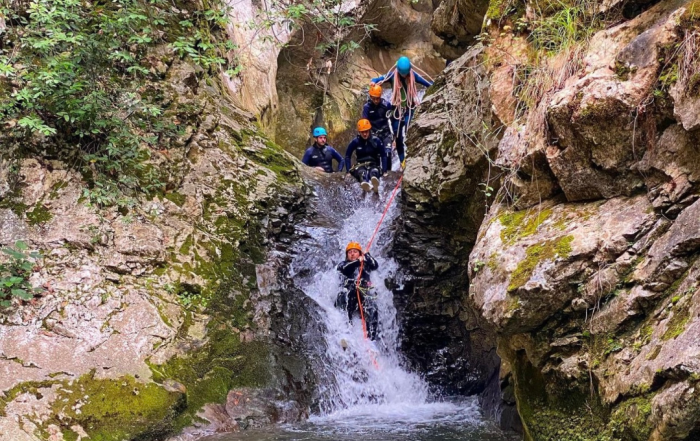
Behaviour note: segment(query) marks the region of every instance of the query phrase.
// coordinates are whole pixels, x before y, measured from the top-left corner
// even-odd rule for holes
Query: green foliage
[[[530,24],[531,32],[529,37],[536,49],[543,50],[550,54],[555,54],[579,42],[588,39],[597,30],[601,28],[601,19],[597,13],[597,3],[589,0],[556,0],[543,3],[541,7],[536,10],[536,19]]]
[[[0,307],[10,307],[13,298],[26,301],[32,299],[35,294],[42,291],[41,289],[32,287],[28,279],[34,269],[37,260],[41,258],[41,254],[35,251],[29,251],[26,243],[22,241],[17,241],[13,247],[6,247],[1,250],[4,254],[8,256],[8,261],[4,263],[0,263]]]
[[[163,191],[165,178],[159,168],[148,165],[155,150],[167,149],[184,130],[175,117],[163,117],[168,106],[149,83],[160,81],[162,72],[155,68],[162,61],[154,54],[158,47],[169,47],[169,51],[192,60],[206,73],[233,68],[229,54],[235,48],[229,44],[218,43],[214,35],[222,32],[228,12],[211,5],[205,10],[177,10],[166,0],[122,0],[89,3],[78,0],[32,0],[25,9],[3,7],[0,15],[6,17],[7,26],[0,45],[0,90],[5,91],[6,98],[0,104],[0,124],[8,128],[0,137],[4,145],[12,145],[61,159],[82,171],[88,185],[83,197],[93,204],[126,206],[134,203],[129,197],[143,193],[150,194]]]
[[[361,8],[356,8],[349,0],[273,0],[270,8],[266,8],[267,18],[262,22],[265,27],[270,28],[283,24],[292,28],[310,27],[314,30],[315,48],[319,58],[323,58],[332,61],[330,68],[323,66],[324,72],[328,73],[339,68],[340,64],[354,51],[359,48],[363,40],[370,36],[371,32],[376,29],[376,25],[360,22]]]

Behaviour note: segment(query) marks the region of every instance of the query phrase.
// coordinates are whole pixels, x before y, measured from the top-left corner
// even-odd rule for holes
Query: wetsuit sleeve
[[[414,70],[413,74],[414,72],[416,82],[426,87],[428,87],[432,86],[433,83],[426,80],[422,77],[416,72]]]
[[[331,147],[331,152],[333,159],[335,159],[339,164],[337,172],[342,172],[342,171],[344,167],[344,162],[343,158],[338,151]]]
[[[345,159],[345,166],[348,172],[350,171],[352,165],[351,160],[352,153],[353,153],[356,147],[356,141],[354,140],[349,143],[349,144],[346,150]]]
[[[362,118],[367,119],[369,118],[369,112],[370,108],[369,107],[369,103],[365,103],[365,104],[363,107],[362,114]]]
[[[378,269],[378,263],[368,252],[364,254],[365,259],[365,263],[364,265],[368,270],[373,271]]]
[[[312,153],[311,149],[307,149],[304,154],[302,161],[305,165],[310,166],[310,164],[309,164],[312,154]]]
[[[372,77],[371,82],[376,84],[377,83],[385,81],[385,76],[383,75],[378,76],[380,77],[373,78]]]
[[[341,262],[337,265],[336,269],[345,275],[347,274],[347,271],[354,271],[355,267],[359,267],[360,261],[358,260],[350,261],[346,260],[342,262]]]

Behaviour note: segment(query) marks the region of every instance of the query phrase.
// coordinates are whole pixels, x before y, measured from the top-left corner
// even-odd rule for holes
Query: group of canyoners
[[[327,173],[346,171],[358,180],[363,190],[378,192],[379,178],[391,168],[394,146],[402,169],[405,167],[405,142],[406,132],[415,110],[420,103],[417,85],[429,87],[433,84],[416,72],[408,57],[399,57],[395,66],[391,68],[387,74],[371,79],[369,90],[369,99],[362,109],[362,118],[357,123],[358,136],[348,144],[344,159],[337,150],[327,144],[327,133],[324,127],[317,127],[313,129],[314,144],[306,149],[302,162],[306,165],[320,169]],[[382,97],[384,82],[392,85],[390,102]],[[337,169],[333,167],[334,159],[337,163]],[[351,162],[355,154],[355,163]]]
[[[369,89],[369,101],[363,106],[362,117],[357,123],[358,136],[348,144],[344,158],[331,146],[327,144],[327,133],[324,127],[317,127],[313,130],[314,144],[306,150],[302,162],[309,166],[318,168],[327,173],[345,170],[359,181],[362,190],[378,192],[379,178],[391,168],[394,145],[402,170],[405,166],[405,142],[406,132],[416,108],[420,103],[417,84],[428,87],[433,84],[418,74],[407,57],[401,57],[387,74],[372,79]],[[362,309],[372,350],[378,351],[374,343],[378,336],[378,311],[375,297],[372,293],[371,273],[379,268],[378,262],[356,242],[350,242],[345,249],[345,260],[339,263],[336,268],[342,276],[342,287],[335,303],[336,307],[346,310],[350,321]],[[392,85],[391,101],[382,98],[382,85],[385,81]],[[333,166],[333,160],[338,162],[337,170]],[[355,163],[351,162],[355,153]]]

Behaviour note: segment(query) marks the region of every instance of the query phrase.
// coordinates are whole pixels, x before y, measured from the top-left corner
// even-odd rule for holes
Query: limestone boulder
[[[531,331],[542,325],[559,311],[565,309],[578,294],[573,280],[583,280],[604,262],[613,263],[630,245],[630,240],[651,228],[655,218],[648,201],[643,195],[632,198],[615,198],[604,203],[578,204],[562,204],[551,207],[543,206],[520,212],[511,212],[495,204],[479,232],[479,239],[470,256],[470,295],[481,315],[501,333],[508,335]]]
[[[653,243],[645,259],[635,271],[633,275],[634,279],[644,284],[648,288],[655,291],[662,291],[667,288],[685,272],[693,258],[694,254],[700,247],[700,201],[697,201],[681,213],[666,233]]]
[[[648,149],[638,167],[639,171],[643,173],[646,185],[655,208],[663,209],[673,215],[697,198],[695,190],[700,180],[700,135],[686,131],[679,123],[666,129],[655,144],[654,148]]]
[[[677,29],[680,12],[663,4],[632,21],[595,36],[599,41],[592,42],[589,51],[599,48],[605,40],[613,40],[607,50],[585,59],[586,67],[584,75],[555,94],[547,110],[547,120],[554,143],[546,150],[549,164],[568,200],[572,201],[628,195],[643,184],[642,177],[631,169],[643,158],[647,143],[638,127],[640,122],[637,108],[649,97],[657,80],[660,52],[663,47],[677,40]],[[646,30],[638,34],[640,26]]]

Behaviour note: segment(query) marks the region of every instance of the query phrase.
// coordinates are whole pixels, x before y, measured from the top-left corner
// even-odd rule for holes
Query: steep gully
[[[382,182],[379,195],[365,194],[340,176],[311,176],[314,192],[305,220],[297,226],[297,241],[293,246],[289,277],[314,302],[305,302],[311,316],[304,336],[316,379],[316,389],[312,402],[312,415],[307,423],[284,429],[283,433],[252,431],[213,438],[217,440],[254,439],[287,439],[291,440],[354,439],[361,435],[365,439],[404,439],[410,435],[412,439],[431,440],[459,439],[466,440],[513,440],[482,417],[476,397],[445,398],[431,389],[422,375],[409,368],[401,351],[401,328],[392,288],[400,289],[404,283],[399,263],[391,256],[395,223],[401,211],[394,203],[389,208],[372,247],[372,252],[379,262],[381,268],[372,275],[379,307],[380,323],[379,353],[375,358],[369,350],[358,317],[350,325],[344,312],[333,306],[340,285],[334,263],[342,258],[344,246],[348,241],[365,241],[373,234],[397,181],[398,173],[393,172]]]

